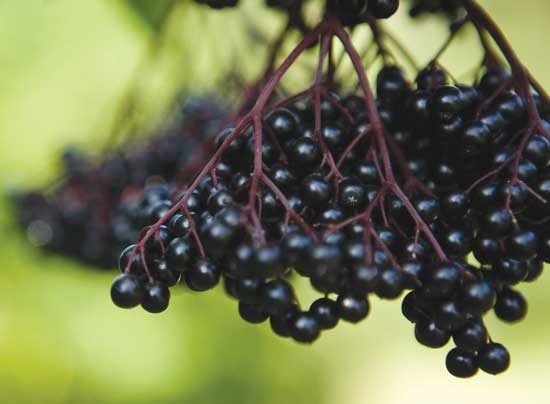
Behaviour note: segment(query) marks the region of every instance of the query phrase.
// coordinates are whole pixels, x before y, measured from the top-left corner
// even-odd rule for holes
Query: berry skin
[[[462,219],[467,212],[469,203],[467,195],[462,192],[451,192],[443,197],[441,204],[441,209],[445,215],[450,217],[454,219]]]
[[[300,232],[291,232],[284,237],[282,244],[284,258],[286,265],[295,269],[300,274],[304,276],[308,276],[311,270],[311,266],[308,261],[309,252],[313,245],[313,240],[308,236]]]
[[[470,232],[460,229],[449,229],[444,235],[442,242],[445,249],[450,255],[457,256],[465,256],[471,251],[472,247],[472,237]]]
[[[379,179],[377,170],[375,165],[369,162],[360,162],[356,167],[356,174],[358,179],[365,184],[375,185],[379,183]]]
[[[128,246],[124,249],[120,255],[119,260],[119,268],[122,273],[126,270],[132,254],[137,245],[133,244]],[[130,270],[131,274],[138,274],[143,272],[143,266],[141,261],[141,257],[138,250],[137,252],[136,250]]]
[[[314,209],[322,209],[326,207],[331,197],[331,190],[329,184],[320,176],[312,175],[305,178],[301,185],[301,195],[303,200],[306,205]]]
[[[297,179],[294,173],[287,167],[281,165],[277,165],[273,167],[272,166],[272,170],[270,174],[270,177],[275,184],[282,190],[287,190],[292,187],[297,183]]]
[[[508,350],[502,345],[498,343],[489,343],[480,350],[478,357],[478,362],[479,366],[484,372],[495,375],[503,372],[507,370],[510,364],[510,356]]]
[[[420,321],[423,317],[422,309],[419,306],[416,295],[414,291],[408,293],[405,297],[402,302],[402,307],[401,305],[402,313],[406,319],[413,323]]]
[[[174,238],[169,244],[167,248],[166,255],[166,260],[169,268],[175,271],[182,272],[189,268],[192,261],[192,249],[190,240],[187,238]]]
[[[505,235],[510,232],[513,226],[513,219],[511,213],[505,208],[499,208],[495,210],[487,213],[484,217],[482,225],[482,229],[488,233],[496,235]]]
[[[435,322],[438,328],[445,330],[452,331],[459,329],[466,323],[466,316],[461,309],[457,303],[453,301],[446,301],[438,305],[435,312]]]
[[[399,6],[399,0],[368,0],[368,10],[372,13],[375,18],[382,19],[386,19],[392,16],[397,10]]]
[[[299,119],[297,115],[293,112],[285,108],[281,108],[270,113],[266,119],[270,127],[274,134],[277,139],[287,139],[295,136],[299,128]]]
[[[421,279],[423,279],[426,270],[426,266],[422,262],[418,260],[408,260],[400,264],[402,271],[405,276],[404,284],[403,286],[408,289],[413,289],[421,285]]]
[[[428,273],[425,282],[425,290],[427,295],[436,298],[440,298],[449,297],[454,292],[456,287],[460,284],[462,276],[459,268],[452,264],[447,263],[438,266]]]
[[[420,71],[416,79],[417,88],[421,90],[428,90],[441,87],[446,83],[447,79],[444,71],[435,65],[430,65]]]
[[[218,259],[224,255],[227,249],[234,238],[235,234],[234,229],[220,220],[214,219],[204,227],[201,230],[201,240],[203,245],[209,256]]]
[[[450,334],[446,331],[438,328],[434,322],[423,319],[417,322],[415,326],[415,336],[418,342],[423,345],[432,348],[438,348],[442,347],[447,344],[450,338]]]
[[[513,234],[507,239],[506,244],[506,252],[513,258],[520,260],[525,260],[530,259],[535,257],[537,253],[537,246],[538,242],[536,233],[532,231],[520,231]]]
[[[528,260],[525,262],[527,269],[527,277],[525,278],[525,282],[532,282],[539,278],[542,273],[543,269],[543,264],[541,260],[537,259],[530,259],[532,260]]]
[[[377,265],[371,265],[363,263],[359,263],[352,266],[350,273],[350,281],[353,288],[359,293],[365,293],[374,291],[377,287],[380,271]]]
[[[330,150],[336,151],[340,150],[345,147],[348,142],[348,135],[346,129],[341,125],[333,123],[324,125],[321,131],[321,135],[324,141]]]
[[[256,273],[264,277],[270,277],[282,273],[284,269],[283,257],[280,245],[276,243],[272,243],[263,245],[257,248],[254,255],[254,262]]]
[[[498,279],[507,284],[513,285],[518,283],[525,279],[528,274],[528,269],[525,261],[516,260],[511,258],[502,258],[497,261],[493,267],[494,272],[498,278]]]
[[[310,263],[312,266],[312,272],[318,276],[323,276],[328,273],[332,273],[340,270],[343,258],[342,250],[338,245],[330,244],[316,244],[310,251]]]
[[[342,208],[350,210],[355,210],[364,207],[365,202],[366,198],[366,190],[364,186],[359,182],[354,180],[345,180],[340,183],[340,188],[339,203]]]
[[[440,87],[434,92],[432,104],[434,111],[439,119],[443,121],[447,121],[460,112],[464,105],[461,90],[454,86],[445,85]]]
[[[129,274],[120,274],[113,282],[111,288],[111,298],[114,304],[122,308],[132,308],[140,304],[143,298],[144,292],[144,288],[140,281],[136,276]]]
[[[453,340],[457,347],[468,352],[477,352],[486,344],[488,336],[487,331],[481,320],[470,320],[463,328],[453,333]]]
[[[151,313],[159,313],[163,311],[168,307],[170,299],[170,292],[167,286],[160,282],[156,282],[145,286],[145,291],[142,298],[141,305],[143,309]]]
[[[242,154],[244,145],[244,138],[241,136],[237,136],[230,142],[223,156],[224,161],[232,163],[238,161]],[[226,128],[217,135],[216,142],[218,149],[223,143],[233,132],[235,128]]]
[[[262,287],[263,287],[264,283],[262,279],[258,277],[244,277],[242,278],[237,278],[235,281],[235,297],[241,301],[248,303],[257,303],[260,299]]]
[[[150,267],[154,278],[165,284],[169,287],[173,287],[179,282],[180,278],[180,274],[177,272],[170,269],[164,259],[156,259]]]
[[[330,329],[334,328],[337,324],[339,320],[338,313],[338,308],[336,302],[328,298],[320,298],[313,302],[309,309],[309,313],[316,318],[318,322],[321,329]]]
[[[198,259],[189,270],[184,273],[186,283],[191,290],[198,291],[205,291],[214,288],[218,283],[221,275],[219,267],[211,261],[207,259]]]
[[[287,155],[291,164],[298,170],[304,169],[309,170],[315,168],[320,164],[322,157],[322,153],[319,144],[315,140],[303,137],[298,139],[293,140],[288,143],[287,151]]]
[[[368,316],[370,309],[369,303],[366,297],[361,297],[354,294],[342,294],[338,296],[337,302],[338,310],[339,317],[346,321],[353,323],[356,323],[364,319]]]
[[[303,343],[311,343],[316,340],[319,336],[321,328],[318,321],[315,316],[309,313],[300,313],[294,317],[291,327],[290,333],[293,339],[298,342]]]
[[[522,119],[526,111],[524,102],[523,101],[518,94],[512,92],[508,92],[501,95],[497,101],[497,109],[508,123],[516,122]]]
[[[495,290],[491,282],[487,281],[477,281],[468,284],[463,287],[461,294],[461,305],[466,312],[472,315],[480,315],[488,311],[494,306],[496,298]]]
[[[287,337],[291,335],[293,322],[296,316],[300,314],[300,308],[296,305],[292,305],[286,310],[282,313],[278,315],[274,315],[270,316],[270,326],[274,333],[282,337]]]
[[[394,268],[388,268],[380,272],[378,279],[376,287],[376,294],[380,297],[386,299],[395,299],[400,296],[403,291],[406,278],[402,271],[398,269]]]
[[[473,252],[475,257],[480,263],[485,264],[491,264],[495,262],[500,258],[501,254],[501,247],[498,239],[493,237],[489,236],[478,235],[474,242]]]
[[[507,288],[498,294],[496,303],[494,309],[495,313],[499,319],[511,323],[521,321],[527,315],[527,302],[521,293],[512,289]]]
[[[454,376],[461,378],[466,378],[474,376],[478,372],[478,368],[476,359],[475,354],[462,350],[458,348],[453,348],[448,354],[446,358],[446,366],[448,371]]]
[[[488,145],[491,139],[491,133],[488,127],[482,123],[478,121],[474,121],[467,123],[463,130],[461,141],[465,145],[481,149]]]
[[[424,221],[428,223],[432,223],[436,221],[440,214],[440,205],[438,200],[433,198],[427,197],[423,197],[416,200],[414,206],[417,211]]]
[[[269,316],[263,309],[262,305],[243,303],[245,302],[239,302],[238,310],[240,315],[242,319],[250,323],[256,324],[264,322]]]
[[[523,154],[527,159],[531,161],[540,169],[544,168],[550,160],[550,141],[546,137],[539,135],[533,135],[527,143],[524,150]]]
[[[263,286],[261,299],[262,304],[266,312],[272,315],[277,315],[284,312],[293,304],[294,298],[294,293],[292,288],[289,283],[281,279],[279,279],[270,281]]]

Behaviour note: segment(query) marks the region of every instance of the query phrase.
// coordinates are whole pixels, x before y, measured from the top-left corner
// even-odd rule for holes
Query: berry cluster
[[[160,219],[151,225],[138,244],[127,247],[119,261],[123,274],[116,278],[110,291],[114,303],[124,308],[141,304],[146,311],[159,312],[167,308],[170,288],[179,282],[195,292],[213,289],[223,277],[227,294],[239,300],[239,315],[251,324],[269,320],[274,333],[305,343],[314,342],[323,330],[334,328],[339,320],[356,323],[369,316],[369,295],[393,300],[409,289],[401,307],[406,318],[415,324],[415,338],[423,345],[434,348],[444,346],[452,337],[456,346],[447,354],[447,370],[457,377],[470,377],[480,369],[496,375],[509,367],[509,354],[503,346],[491,341],[482,319],[491,309],[505,322],[519,321],[526,315],[526,299],[512,287],[522,281],[532,281],[540,275],[550,241],[544,228],[550,216],[548,187],[550,152],[547,105],[533,88],[516,87],[506,69],[487,69],[482,78],[471,85],[451,83],[435,61],[422,70],[412,85],[397,65],[385,65],[376,76],[376,100],[349,38],[338,23],[329,21],[326,35],[323,24],[304,39],[265,87],[253,109],[232,128],[220,132],[217,151],[182,195],[175,199],[159,200]],[[320,61],[313,87],[283,100],[273,99],[272,92],[286,67],[320,35]],[[332,34],[340,39],[355,68],[363,94],[343,94],[321,67]],[[296,274],[308,278],[313,288],[324,296],[305,308],[299,301],[289,279]],[[467,259],[473,254],[477,262]]]
[[[246,92],[243,110],[237,111],[233,128],[223,129],[211,146],[212,156],[197,155],[194,177],[182,175],[180,167],[167,169],[163,183],[149,184],[139,191],[139,202],[125,205],[124,213],[133,226],[144,228],[119,256],[120,273],[111,285],[111,298],[119,308],[141,307],[148,312],[159,313],[169,306],[171,287],[184,287],[196,292],[210,291],[222,281],[227,294],[238,301],[238,314],[249,323],[269,322],[274,334],[310,344],[341,321],[357,323],[368,317],[372,296],[394,300],[403,295],[402,314],[413,324],[416,341],[433,349],[454,343],[445,360],[448,371],[456,377],[471,377],[480,370],[495,375],[508,369],[511,357],[503,345],[492,341],[483,319],[491,311],[504,322],[515,323],[526,317],[527,302],[515,285],[536,280],[550,256],[550,102],[547,94],[530,75],[490,17],[472,0],[459,1],[466,18],[453,25],[451,36],[437,56],[410,81],[399,66],[398,59],[383,45],[383,29],[376,20],[391,16],[399,6],[398,0],[327,0],[321,22],[311,29],[303,24],[299,1],[268,1],[269,5],[286,10],[289,16],[288,28],[274,44],[265,75]],[[458,83],[437,61],[461,26],[471,23],[478,32],[486,56],[470,83]],[[367,58],[357,52],[347,28],[363,23],[372,30],[373,40],[383,64],[372,87],[365,66]],[[310,86],[290,96],[279,84],[299,57],[318,48]],[[298,28],[303,38],[276,69],[274,62],[290,28]],[[416,13],[453,11],[455,2],[415,0]],[[296,277],[305,278],[320,297],[312,302],[301,302],[292,284]],[[213,7],[234,6],[236,1],[202,1]],[[340,73],[345,58],[354,74]],[[175,152],[171,146],[162,151],[162,158]],[[497,45],[507,65],[494,52]],[[143,161],[131,170],[143,170]],[[336,44],[342,51],[335,60]]]
[[[71,257],[100,268],[110,268],[116,265],[121,248],[138,237],[140,229],[151,221],[151,217],[141,207],[144,203],[143,184],[169,181],[177,177],[183,179],[195,170],[201,154],[207,154],[204,143],[208,133],[216,132],[224,116],[221,107],[209,98],[198,98],[187,101],[172,128],[160,131],[143,145],[129,145],[114,152],[101,162],[97,162],[88,156],[74,149],[65,150],[62,157],[63,169],[62,179],[51,189],[13,194],[14,206],[17,210],[18,221],[34,244],[54,253]]]

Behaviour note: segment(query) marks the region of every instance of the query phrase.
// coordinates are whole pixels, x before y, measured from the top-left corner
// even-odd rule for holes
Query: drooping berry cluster
[[[445,361],[449,372],[458,377],[469,377],[481,370],[494,375],[507,370],[511,359],[506,347],[492,340],[483,319],[492,310],[500,320],[512,323],[525,318],[528,303],[514,286],[539,278],[545,262],[550,262],[550,130],[548,97],[522,64],[488,15],[472,0],[461,0],[460,7],[468,17],[455,26],[450,35],[469,22],[477,29],[486,55],[475,79],[466,84],[455,82],[437,61],[441,52],[410,82],[384,45],[378,20],[394,14],[400,2],[389,0],[326,1],[322,22],[312,28],[304,26],[296,2],[268,2],[289,12],[289,25],[271,53],[267,74],[248,92],[243,104],[251,110],[237,113],[233,126],[218,134],[212,156],[202,159],[193,178],[174,176],[168,182],[145,187],[134,212],[143,228],[135,243],[124,248],[119,260],[120,274],[111,285],[112,302],[125,309],[141,305],[147,312],[160,313],[169,306],[171,287],[184,287],[197,292],[209,291],[223,281],[226,293],[238,301],[238,312],[245,321],[256,324],[268,321],[275,334],[309,344],[341,321],[357,323],[369,316],[372,295],[395,300],[406,292],[401,304],[403,316],[413,323],[417,342],[435,349],[454,341]],[[279,84],[295,61],[312,48],[319,49],[311,85],[289,97]],[[364,64],[369,59],[358,53],[347,29],[363,23],[369,25],[383,65],[371,87]],[[273,64],[285,34],[296,27],[304,38],[276,69]],[[291,284],[300,275],[321,295],[312,302],[302,302]],[[419,0],[420,11],[442,11],[450,3],[438,2],[433,10]],[[491,36],[509,66],[499,62],[487,37]],[[353,69],[353,75],[337,76],[345,58]],[[210,2],[209,6],[222,7],[236,2]],[[335,44],[341,45],[341,59],[335,60]]]
[[[343,26],[346,21],[329,19],[310,32],[266,83],[251,110],[218,136],[216,152],[180,196],[155,202],[160,218],[149,226],[137,244],[129,245],[120,258],[120,274],[112,284],[111,295],[115,304],[127,308],[139,305],[151,313],[166,310],[170,295],[169,288],[181,284],[196,292],[210,290],[223,279],[227,294],[237,299],[240,317],[255,324],[268,320],[275,334],[309,344],[341,320],[356,323],[369,316],[371,295],[393,300],[409,289],[401,305],[404,316],[415,324],[414,334],[419,343],[432,348],[443,347],[452,337],[455,346],[447,356],[447,370],[457,377],[470,377],[480,369],[493,375],[507,370],[510,360],[507,349],[491,339],[482,319],[492,309],[501,320],[512,323],[525,318],[527,302],[513,286],[538,278],[544,261],[550,261],[550,239],[545,228],[550,217],[548,115],[548,102],[527,82],[527,75],[516,79],[504,69],[488,63],[481,78],[468,85],[452,82],[434,59],[411,84],[397,65],[385,65],[377,74],[375,99],[358,54]],[[319,45],[319,63],[312,86],[286,99],[275,98],[273,91],[289,67],[313,42]],[[347,92],[337,85],[331,69],[323,70],[332,38],[339,39],[354,68],[361,93]],[[300,301],[291,284],[294,276],[304,276],[322,297],[309,304]],[[513,70],[518,70],[514,55],[507,51]]]
[[[145,183],[160,183],[178,178],[182,180],[196,169],[196,165],[208,151],[204,144],[208,134],[216,132],[224,117],[221,107],[210,98],[197,98],[189,101],[184,105],[176,124],[160,131],[143,145],[130,144],[113,152],[102,161],[98,162],[75,149],[65,151],[62,158],[63,168],[62,179],[50,189],[13,194],[19,224],[33,243],[51,252],[71,257],[100,268],[110,268],[117,263],[120,250],[131,241],[137,238],[141,229],[155,219],[144,207],[147,203],[143,190]]]

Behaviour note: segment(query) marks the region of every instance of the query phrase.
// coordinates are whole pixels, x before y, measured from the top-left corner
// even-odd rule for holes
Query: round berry
[[[198,291],[205,291],[214,288],[218,283],[221,275],[219,267],[210,260],[206,259],[198,259],[192,266],[191,268],[184,273],[186,283],[191,290]]]
[[[495,375],[503,372],[507,370],[510,364],[510,355],[507,349],[502,345],[498,343],[489,343],[480,350],[478,357],[478,362],[479,366],[484,372]]]
[[[488,336],[487,330],[481,320],[474,319],[469,321],[463,328],[453,333],[453,340],[457,347],[468,352],[478,352],[486,343]]]
[[[450,334],[446,331],[438,328],[434,322],[422,319],[416,323],[415,328],[415,336],[418,342],[421,344],[431,348],[437,348],[442,347],[447,344],[450,338]]]
[[[117,276],[113,282],[111,288],[111,298],[114,304],[122,308],[132,308],[140,304],[143,298],[144,293],[144,289],[142,284],[137,276],[130,274],[122,274]]]
[[[496,298],[496,292],[491,282],[487,281],[476,281],[467,284],[462,288],[461,299],[461,306],[466,312],[472,315],[480,315],[488,311],[494,306]]]
[[[315,316],[309,313],[300,313],[294,317],[292,322],[290,334],[295,341],[302,343],[311,343],[316,340],[319,336],[321,328],[318,321]]]
[[[521,321],[527,315],[527,302],[521,293],[512,289],[507,288],[498,294],[496,303],[494,309],[495,313],[499,319],[508,322],[514,322]]]
[[[458,348],[453,348],[448,354],[446,358],[446,366],[448,371],[454,376],[461,378],[466,378],[474,376],[477,373],[478,369],[477,363],[475,355],[467,351],[462,350]]]
[[[255,324],[264,322],[270,316],[264,311],[262,306],[257,304],[252,304],[241,302],[239,302],[238,308],[241,318],[247,322]]]
[[[286,310],[293,304],[294,298],[294,293],[292,288],[287,281],[280,279],[268,281],[263,287],[261,299],[265,311],[271,315],[275,315],[283,313]]]
[[[337,301],[338,311],[339,317],[346,321],[353,323],[356,323],[364,319],[368,316],[370,309],[369,303],[366,297],[362,297],[355,294],[348,293],[339,295]]]
[[[155,282],[152,284],[147,284],[142,298],[141,305],[143,309],[151,313],[159,313],[163,311],[168,307],[170,298],[170,292],[168,288],[164,283],[159,282]]]
[[[317,320],[321,329],[329,329],[334,328],[337,324],[339,320],[338,313],[338,308],[336,302],[328,298],[320,298],[313,302],[309,309],[309,313],[314,316]]]

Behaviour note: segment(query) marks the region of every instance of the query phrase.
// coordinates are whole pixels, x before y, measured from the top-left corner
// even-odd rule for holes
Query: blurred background
[[[550,309],[550,274],[522,288],[531,305],[525,322],[512,326],[488,318],[493,339],[510,347],[513,365],[507,373],[496,378],[483,374],[468,380],[456,380],[445,371],[445,350],[428,350],[414,340],[413,327],[401,316],[399,304],[375,300],[369,320],[357,325],[341,324],[310,347],[272,336],[269,325],[253,326],[239,319],[235,302],[226,298],[221,288],[204,294],[176,293],[168,311],[157,316],[138,309],[125,312],[111,304],[108,291],[114,272],[90,270],[73,261],[43,253],[29,245],[24,235],[15,228],[12,211],[5,200],[0,198],[0,403],[9,403],[315,403],[455,403],[492,401],[502,403],[548,403],[547,380],[550,373],[549,315]],[[282,20],[259,8],[257,0],[244,1],[244,10],[214,13],[187,3],[168,13],[171,1],[0,0],[0,188],[4,190],[44,184],[59,170],[59,153],[69,144],[91,152],[101,149],[114,131],[140,134],[159,124],[181,87],[198,91],[231,91],[220,84],[230,70],[250,80],[260,70],[265,50],[261,49],[262,34],[273,35]],[[482,4],[491,12],[531,71],[550,89],[550,50],[545,39],[550,36],[550,3],[546,0],[482,0]],[[412,23],[403,11],[388,24],[392,32],[405,39],[420,61],[426,61],[445,38],[447,28],[432,21]],[[457,39],[456,47],[443,61],[452,71],[464,72],[478,60],[466,37]],[[132,93],[131,119],[120,121],[121,108]]]

